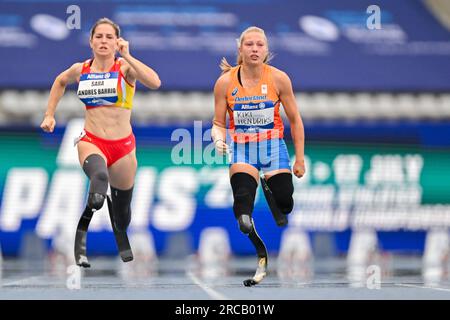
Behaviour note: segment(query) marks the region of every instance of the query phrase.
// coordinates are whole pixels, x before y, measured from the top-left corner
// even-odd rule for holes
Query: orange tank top
[[[238,73],[241,67],[240,65],[232,68],[230,71],[231,82],[227,90],[227,102],[229,118],[229,133],[234,142],[242,143],[260,141],[271,139],[283,138],[284,130],[284,126],[280,114],[280,107],[281,103],[276,86],[272,77],[272,68],[268,65],[264,63],[263,68],[262,75],[257,85],[251,88],[244,88],[240,83],[238,77]]]

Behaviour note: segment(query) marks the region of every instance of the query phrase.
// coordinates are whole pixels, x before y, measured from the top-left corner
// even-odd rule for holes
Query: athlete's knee
[[[86,158],[83,164],[83,169],[86,174],[90,180],[90,186],[88,202],[88,206],[93,209],[100,209],[103,205],[105,199],[108,186],[108,173],[106,164],[104,160],[100,155],[96,154],[92,154]]]
[[[266,181],[271,191],[280,210],[285,214],[289,214],[293,209],[294,204],[293,197],[293,193],[294,189],[292,179],[292,173],[283,172],[275,175],[271,177]]]
[[[255,194],[256,196],[257,183],[255,179],[249,174],[241,172],[233,174],[230,180],[233,192],[234,202],[233,207],[233,211],[235,216],[238,221],[239,225],[241,231],[246,234],[250,233],[253,227],[252,221],[251,217],[254,206]]]
[[[126,231],[131,221],[131,203],[133,190],[133,186],[130,190],[120,190],[115,188],[111,186],[112,209],[113,218],[115,227],[120,231]]]

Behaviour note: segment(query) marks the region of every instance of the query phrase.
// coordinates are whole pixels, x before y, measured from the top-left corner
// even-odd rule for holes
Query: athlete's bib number
[[[83,74],[80,80],[77,93],[79,97],[86,105],[93,106],[101,106],[114,104],[118,99],[117,87],[118,85],[118,72],[109,72],[105,73],[95,73]]]
[[[274,104],[270,101],[264,101],[266,102],[257,103],[235,104],[233,112],[235,126],[236,130],[241,130],[246,133],[257,132],[262,130],[273,129],[274,127]]]

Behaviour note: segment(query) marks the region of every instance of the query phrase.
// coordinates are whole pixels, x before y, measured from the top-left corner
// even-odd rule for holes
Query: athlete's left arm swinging
[[[117,39],[117,45],[119,53],[126,62],[125,66],[125,76],[129,82],[133,83],[137,80],[147,87],[151,89],[158,89],[161,84],[158,74],[151,68],[146,65],[137,59],[131,56],[129,49],[129,42],[122,38]]]
[[[291,80],[285,72],[277,70],[274,77],[279,91],[279,95],[280,99],[290,123],[292,139],[294,143],[296,160],[293,167],[293,174],[299,178],[303,176],[305,172],[304,153],[304,143],[305,139],[303,123],[298,109],[295,97],[293,92]]]

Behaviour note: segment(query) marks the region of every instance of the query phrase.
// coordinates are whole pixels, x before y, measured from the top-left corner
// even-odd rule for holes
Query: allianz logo
[[[87,75],[87,79],[108,79],[110,77],[110,73],[105,73],[107,74],[89,74]]]
[[[254,105],[241,105],[241,109],[240,107],[241,110],[255,109],[258,107]]]

